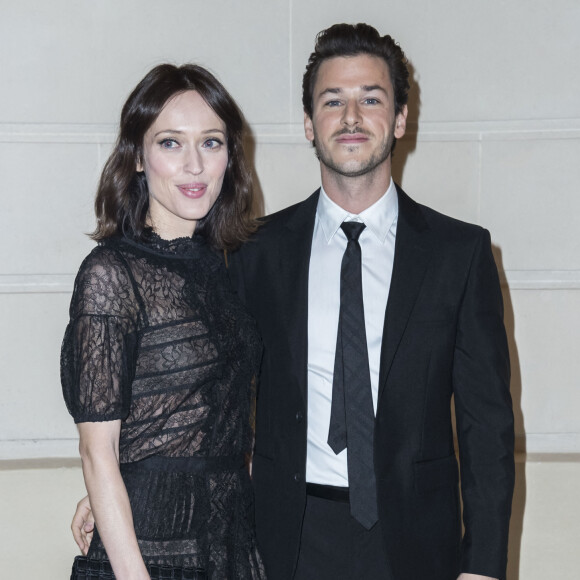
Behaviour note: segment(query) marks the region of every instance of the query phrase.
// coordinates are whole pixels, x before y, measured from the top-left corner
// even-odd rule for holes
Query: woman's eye
[[[219,147],[224,144],[223,143],[220,139],[216,138],[211,138],[204,141],[203,146],[203,147],[211,149],[214,149]]]
[[[179,146],[179,144],[175,139],[171,139],[167,138],[160,141],[160,146],[165,149],[171,149],[175,148]]]

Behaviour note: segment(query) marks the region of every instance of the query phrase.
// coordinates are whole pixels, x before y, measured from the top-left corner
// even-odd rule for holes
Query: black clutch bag
[[[71,580],[116,580],[111,566],[108,561],[102,561],[88,558],[84,556],[77,556],[74,561],[71,576]],[[168,566],[148,565],[147,569],[152,580],[209,580],[206,571],[202,569],[185,568]]]

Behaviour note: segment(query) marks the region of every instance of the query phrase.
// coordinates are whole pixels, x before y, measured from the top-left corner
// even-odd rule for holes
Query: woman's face
[[[137,163],[137,172],[144,171],[149,189],[149,209],[148,222],[162,238],[190,237],[193,233],[198,220],[207,215],[220,193],[228,161],[225,124],[196,91],[190,90],[173,97],[167,102],[155,121],[145,134],[143,145],[143,159]]]

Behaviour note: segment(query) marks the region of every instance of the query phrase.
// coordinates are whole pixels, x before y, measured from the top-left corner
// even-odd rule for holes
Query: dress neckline
[[[197,255],[200,249],[207,246],[205,238],[200,235],[194,235],[190,237],[180,237],[169,240],[162,238],[151,228],[145,228],[142,236],[139,238],[127,235],[120,239],[124,242],[153,254],[168,257],[191,259]]]

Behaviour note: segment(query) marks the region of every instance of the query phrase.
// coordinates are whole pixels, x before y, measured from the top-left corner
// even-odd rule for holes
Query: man
[[[391,181],[391,159],[395,141],[406,133],[408,75],[404,54],[389,36],[381,37],[371,26],[341,24],[320,32],[303,80],[304,127],[320,161],[322,188],[303,202],[267,218],[256,237],[233,258],[231,269],[243,300],[258,321],[265,347],[258,394],[255,452],[253,463],[258,539],[270,579],[336,579],[447,580],[504,577],[513,481],[513,419],[509,389],[509,364],[501,294],[487,230],[453,220],[416,203]],[[358,276],[362,266],[362,331],[348,355],[344,330],[357,316],[343,314],[343,304],[360,290],[342,286]],[[454,455],[450,405],[453,394],[455,401],[465,533],[461,539],[457,462]],[[342,221],[366,224],[350,242],[341,227]],[[348,382],[354,382],[363,395],[350,394]],[[347,254],[356,274],[342,263]],[[355,368],[347,371],[354,347]],[[353,401],[366,412],[348,409]],[[333,444],[337,424],[339,445]]]
[[[320,32],[303,80],[304,125],[307,139],[313,143],[320,162],[322,187],[305,201],[267,218],[253,241],[232,257],[230,272],[241,297],[258,322],[264,345],[256,418],[256,438],[253,465],[258,540],[270,580],[310,579],[469,580],[505,577],[507,540],[513,485],[513,419],[509,389],[509,365],[501,294],[487,230],[462,223],[413,202],[391,179],[391,160],[395,141],[406,133],[408,74],[404,54],[389,36],[382,37],[371,26],[340,24]],[[455,400],[465,532],[462,539],[457,471],[451,422],[451,395]]]

